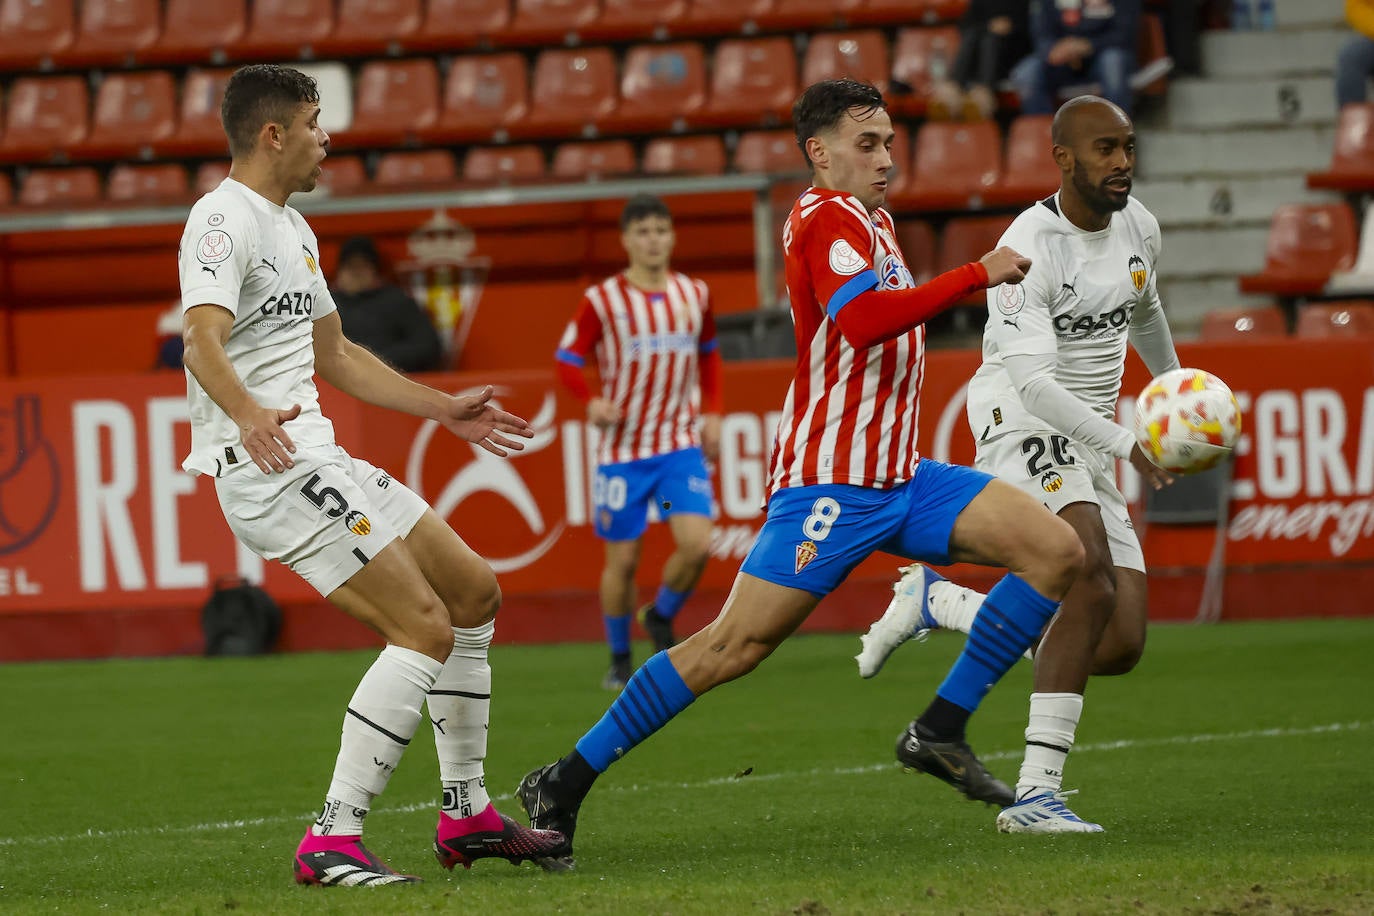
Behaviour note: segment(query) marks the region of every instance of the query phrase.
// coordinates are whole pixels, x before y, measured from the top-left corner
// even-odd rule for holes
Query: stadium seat
[[[940,210],[979,209],[983,204],[983,196],[996,182],[1000,173],[1001,141],[995,122],[988,121],[970,124],[926,122],[916,135],[912,178],[899,191],[889,192],[889,200],[895,209]]]
[[[439,108],[439,75],[433,59],[426,57],[400,61],[372,60],[363,65],[356,78],[352,122],[346,131],[332,135],[332,144],[340,148],[400,146],[437,122]]]
[[[321,111],[318,124],[331,135],[347,131],[352,125],[354,97],[353,80],[347,65],[338,61],[316,63],[300,61],[293,64],[296,69],[315,80],[320,99]]]
[[[886,206],[889,210],[900,209],[902,198],[913,179],[912,156],[908,127],[902,123],[895,123],[893,127],[894,131],[894,138],[890,153],[893,167],[889,173],[889,183],[886,199]]]
[[[333,0],[252,0],[249,30],[230,52],[239,57],[261,59],[272,58],[314,58],[314,45],[327,38],[333,30],[335,21]]]
[[[322,165],[322,173],[316,193],[322,192],[329,195],[338,195],[359,193],[367,190],[369,182],[361,156],[345,155],[337,156],[329,155]]]
[[[1287,336],[1287,326],[1282,310],[1276,306],[1246,307],[1236,307],[1212,309],[1204,315],[1199,332],[1200,339],[1205,341],[1228,340],[1264,340]]]
[[[169,71],[145,71],[134,73],[108,73],[101,83],[95,100],[90,132],[87,137],[71,154],[84,158],[150,157],[155,144],[172,137],[175,131],[175,80]]]
[[[214,3],[206,3],[201,0],[166,0],[162,33],[156,45],[143,53],[143,59],[160,63],[206,62],[221,64],[227,59],[227,50],[241,40],[247,30],[248,16],[247,0],[220,0]]]
[[[6,208],[10,206],[13,200],[13,193],[11,179],[7,172],[0,172],[0,209]]]
[[[724,173],[726,160],[723,142],[717,134],[691,137],[661,137],[653,139],[646,145],[642,170],[647,175],[689,174],[694,175],[712,175]]]
[[[392,190],[416,187],[429,187],[455,184],[457,180],[457,171],[452,153],[446,150],[428,150],[424,151],[393,152],[384,154],[378,159],[373,184],[382,189]]]
[[[1305,304],[1298,308],[1294,331],[1296,337],[1310,339],[1324,339],[1374,335],[1374,302],[1364,301],[1332,301]]]
[[[20,77],[11,84],[5,112],[6,122],[3,136],[0,140],[0,161],[46,161],[54,155],[75,148],[85,138],[88,128],[88,94],[85,77],[76,75],[46,77]]]
[[[79,207],[99,204],[101,197],[100,179],[94,167],[87,166],[79,167],[38,169],[29,172],[21,187],[18,202],[21,206],[38,207]]]
[[[1137,53],[1138,68],[1132,77],[1132,83],[1138,94],[1145,96],[1163,96],[1168,90],[1167,76],[1172,70],[1174,65],[1167,49],[1163,24],[1159,15],[1147,12],[1139,21],[1138,30]]]
[[[806,172],[806,165],[797,146],[794,131],[786,129],[745,132],[740,137],[734,153],[734,169],[739,172],[773,174],[797,174]]]
[[[934,276],[937,262],[935,232],[929,223],[921,220],[903,220],[896,223],[896,237],[907,265],[917,284],[925,283]]]
[[[904,28],[899,31],[894,43],[892,58],[892,78],[893,90],[890,94],[889,108],[895,115],[919,115],[925,112],[936,77],[946,72],[952,66],[959,47],[959,32],[954,26],[934,28]]]
[[[625,132],[663,132],[683,129],[694,115],[704,106],[706,99],[706,83],[704,53],[700,43],[689,42],[663,45],[641,45],[633,47],[626,53],[620,88],[621,100],[615,112],[603,121],[609,129]]]
[[[917,23],[927,26],[957,21],[964,13],[968,5],[968,0],[867,0],[849,16],[853,23],[868,23],[906,26]]]
[[[142,52],[156,44],[161,30],[161,6],[159,0],[82,0],[75,39],[69,47],[53,56],[60,67],[91,67],[105,65],[127,65],[142,61]]]
[[[599,0],[513,0],[514,12],[510,23],[502,35],[503,42],[513,44],[553,45],[577,43],[580,31],[595,22],[600,10]]]
[[[797,65],[791,40],[787,38],[766,38],[753,40],[724,40],[716,47],[709,102],[702,114],[703,119],[718,126],[768,126],[785,121],[798,94]]]
[[[485,185],[496,184],[507,184],[542,180],[546,175],[546,166],[543,152],[535,145],[501,147],[476,147],[470,150],[464,163],[463,176],[465,181]]]
[[[593,41],[631,41],[665,37],[687,14],[691,0],[603,0],[601,14],[594,22],[583,27],[581,33],[583,38]]]
[[[822,80],[849,77],[872,84],[886,94],[891,71],[887,40],[879,30],[850,32],[822,33],[813,35],[807,47],[802,66],[801,85],[806,86]]]
[[[503,139],[508,126],[522,121],[528,110],[528,67],[522,54],[511,52],[502,54],[456,57],[450,66],[445,87],[443,108],[434,127],[420,134],[428,140],[446,142],[467,142]]]
[[[528,115],[517,124],[510,125],[510,134],[525,137],[564,137],[593,134],[595,125],[614,111],[617,103],[616,62],[612,51],[608,47],[570,50],[552,49],[541,52],[536,59],[531,90],[531,103]]]
[[[1051,195],[1058,189],[1060,182],[1060,170],[1051,153],[1051,115],[1023,115],[1013,121],[1008,133],[1002,170],[998,181],[985,191],[985,200],[992,206],[1026,205]]]
[[[230,163],[227,159],[202,163],[197,169],[194,178],[194,192],[196,196],[201,196],[215,189],[228,176],[230,169]]]
[[[1014,218],[1010,216],[989,216],[985,217],[963,217],[951,219],[945,226],[939,244],[935,273],[942,273],[966,263],[979,260],[983,255],[996,248],[1001,237]],[[978,291],[963,302],[968,305],[984,305],[986,301],[985,292]]]
[[[75,17],[73,0],[0,0],[0,71],[38,69],[54,55],[68,47],[75,38]]]
[[[574,142],[560,144],[554,151],[552,170],[553,177],[561,180],[578,181],[627,176],[637,172],[635,152],[630,142],[625,140]]]
[[[693,0],[684,20],[675,25],[675,30],[681,34],[711,35],[750,34],[757,30],[757,22],[772,9],[776,0]]]
[[[1342,107],[1339,116],[1331,161],[1328,170],[1307,174],[1307,187],[1366,193],[1374,190],[1374,103],[1353,103]]]
[[[770,10],[760,15],[758,21],[759,28],[766,31],[792,29],[817,29],[843,27],[850,24],[852,14],[862,6],[864,0],[776,0]],[[884,81],[888,74],[883,73]]]
[[[222,154],[227,150],[227,143],[220,119],[220,108],[225,86],[234,70],[193,68],[187,72],[182,82],[180,115],[175,133],[170,137],[154,145],[157,155],[167,157],[182,156],[186,157]]]
[[[1271,221],[1266,248],[1265,266],[1260,273],[1239,277],[1239,289],[1246,293],[1265,293],[1283,296],[1313,295],[1320,292],[1333,272],[1347,270],[1354,264],[1357,234],[1354,219],[1348,206],[1342,203],[1327,204],[1285,204],[1277,208]]]
[[[388,54],[396,54],[409,46],[409,39],[419,31],[424,15],[422,0],[339,0],[337,22],[333,31],[327,38],[318,41],[316,49],[320,56],[328,58]]]
[[[108,177],[105,197],[110,203],[131,204],[163,204],[181,201],[188,197],[190,192],[187,173],[183,167],[176,163],[164,163],[135,165],[120,163],[112,168]]]
[[[424,26],[406,42],[407,48],[440,51],[448,53],[475,48],[485,43],[494,42],[511,23],[511,6],[508,0],[427,0]]]

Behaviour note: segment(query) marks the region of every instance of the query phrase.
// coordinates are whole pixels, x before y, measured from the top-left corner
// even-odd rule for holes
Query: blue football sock
[[[1015,574],[1008,573],[990,590],[975,618],[964,649],[937,692],[938,696],[971,713],[995,683],[1020,659],[1058,608],[1059,603],[1041,595]]]
[[[635,673],[600,721],[577,742],[576,750],[599,774],[692,703],[695,697],[674,667],[666,652],[659,652],[653,656]]]
[[[628,655],[631,650],[630,627],[630,619],[629,615],[616,617],[603,615],[606,637],[607,642],[613,655]]]
[[[673,591],[666,584],[659,587],[654,600],[654,608],[659,615],[666,619],[670,619],[676,616],[691,591]]]

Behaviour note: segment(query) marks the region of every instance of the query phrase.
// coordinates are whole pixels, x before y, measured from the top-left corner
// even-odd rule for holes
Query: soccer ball
[[[1241,430],[1241,412],[1234,396],[1228,386],[1216,376],[1198,369],[1180,368],[1162,374],[1151,381],[1140,394],[1135,405],[1134,432],[1137,442],[1146,456],[1157,466],[1171,473],[1182,475],[1197,473],[1213,467],[1230,456]]]

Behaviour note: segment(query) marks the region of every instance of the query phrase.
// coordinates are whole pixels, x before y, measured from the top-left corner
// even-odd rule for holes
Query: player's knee
[[[1099,676],[1114,676],[1127,674],[1137,666],[1143,655],[1144,647],[1144,639],[1125,642],[1113,642],[1105,655],[1099,658],[1094,666],[1093,674]]]
[[[1052,596],[1058,598],[1063,596],[1083,572],[1086,560],[1085,549],[1071,525],[1056,517],[1040,538],[1036,538],[1033,549],[1036,553],[1035,567],[1042,569]]]
[[[710,530],[699,535],[695,535],[679,543],[678,550],[685,562],[690,566],[698,570],[704,568],[709,558],[710,544]]]
[[[435,594],[420,610],[413,620],[407,623],[402,639],[391,638],[390,641],[422,653],[441,662],[447,659],[453,647],[453,629],[448,608]]]

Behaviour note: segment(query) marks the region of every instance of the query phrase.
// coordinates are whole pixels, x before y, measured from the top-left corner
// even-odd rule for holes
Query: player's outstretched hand
[[[1160,468],[1151,461],[1138,444],[1133,447],[1129,460],[1132,465],[1153,489],[1159,490],[1168,485],[1173,483],[1173,477],[1166,471]]]
[[[984,255],[980,260],[988,274],[988,286],[992,287],[1004,284],[1016,284],[1024,280],[1031,266],[1031,260],[1023,256],[1010,247],[1002,246]]]
[[[291,456],[296,450],[293,441],[281,425],[298,417],[301,411],[300,404],[285,410],[273,408],[257,407],[245,417],[239,418],[238,423],[243,447],[254,462],[265,474],[281,473],[295,465]]]
[[[438,420],[445,428],[466,441],[472,442],[500,457],[506,457],[510,451],[524,450],[524,443],[512,437],[528,439],[533,437],[533,430],[527,420],[488,404],[494,393],[492,386],[487,386],[475,395],[450,397],[446,414]]]

